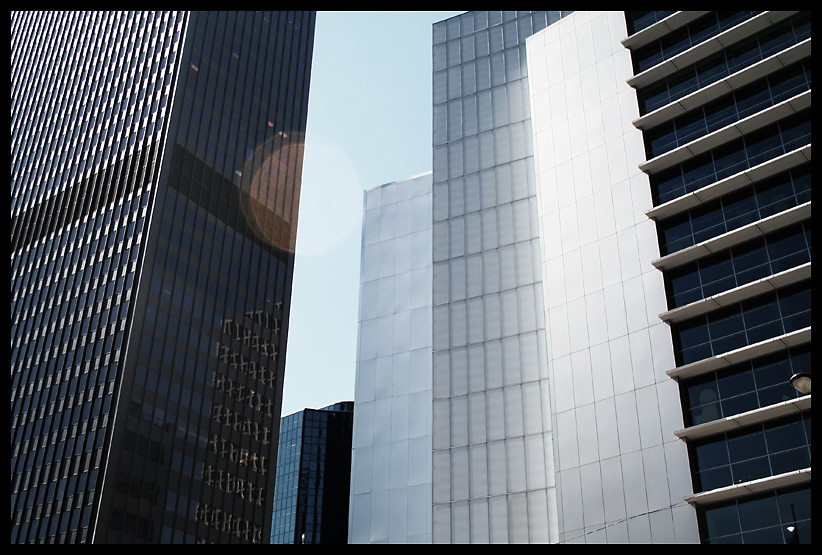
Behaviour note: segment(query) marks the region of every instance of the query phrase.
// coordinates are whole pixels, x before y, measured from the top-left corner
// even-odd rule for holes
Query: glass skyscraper
[[[539,232],[525,38],[559,21],[570,12],[477,11],[451,18],[433,26],[433,511],[433,541],[437,543],[494,542],[549,542],[557,539],[555,487],[552,469],[554,439],[551,428]]]
[[[321,409],[306,409],[283,417],[280,421],[280,430],[271,536],[270,544],[347,544],[353,416],[353,401],[336,403]]]
[[[104,12],[18,12],[11,19],[11,543],[262,543],[269,534],[300,182],[315,15],[311,12]]]
[[[431,238],[432,214],[432,173],[423,174],[369,189],[364,192],[359,322],[353,439],[349,539],[350,543],[431,543],[432,485],[431,451],[432,441],[431,414],[432,392],[431,310],[432,280]]]

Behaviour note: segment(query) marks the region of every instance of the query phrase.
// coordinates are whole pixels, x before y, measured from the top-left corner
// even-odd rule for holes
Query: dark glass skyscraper
[[[315,16],[314,12],[164,13],[20,12],[11,15],[11,543],[135,543],[178,542],[261,543],[269,534],[300,183]]]
[[[348,544],[348,523],[353,417],[353,402],[341,402],[319,409],[308,409],[283,417],[280,423],[280,431],[271,540],[271,544]]]

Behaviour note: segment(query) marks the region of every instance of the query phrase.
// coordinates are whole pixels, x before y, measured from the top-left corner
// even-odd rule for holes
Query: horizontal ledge
[[[647,218],[659,221],[716,199],[724,195],[798,166],[812,160],[811,144],[809,144],[724,179],[661,204],[645,212]]]
[[[704,15],[710,13],[709,11],[678,11],[633,34],[620,42],[624,48],[634,49],[639,48],[648,44],[675,30],[684,26]]]
[[[811,342],[811,326],[797,330],[750,345],[685,365],[677,367],[666,372],[669,377],[676,379],[686,379],[698,376],[763,356],[785,350]]]
[[[658,108],[632,121],[634,127],[645,130],[649,129],[685,113],[718,98],[723,95],[745,86],[757,79],[774,72],[811,55],[811,37],[805,40],[707,86],[692,92],[685,96]]]
[[[713,54],[755,34],[766,29],[770,26],[795,14],[798,11],[766,11],[729,28],[714,36],[687,49],[670,58],[659,63],[634,76],[626,82],[633,88],[640,88],[660,80]]]
[[[768,276],[729,290],[659,314],[661,320],[670,324],[680,322],[740,302],[758,295],[784,287],[811,278],[811,261],[799,266]]]
[[[750,495],[802,484],[811,484],[811,467],[752,481],[691,495],[684,498],[687,503],[697,505],[703,505],[737,499]]]
[[[811,218],[811,201],[802,204],[753,222],[741,227],[659,258],[650,263],[659,270],[669,270],[698,259],[721,251],[749,240],[766,234],[795,223]]]
[[[811,107],[811,90],[807,90],[790,98],[680,146],[644,162],[638,166],[641,171],[652,174],[668,169],[725,144],[785,118],[789,117]]]
[[[719,419],[676,431],[675,435],[680,439],[695,440],[746,427],[751,425],[773,420],[811,410],[811,394],[749,411],[728,417]]]

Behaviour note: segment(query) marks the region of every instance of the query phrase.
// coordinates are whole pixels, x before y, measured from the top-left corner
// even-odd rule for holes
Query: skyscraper
[[[431,543],[432,482],[431,373],[431,286],[432,274],[431,241],[432,177],[431,172],[370,189],[364,192],[359,325],[352,452],[351,494],[349,543]]]
[[[293,259],[315,15],[311,12],[163,13],[20,12],[12,14],[11,219],[11,543],[187,542],[260,543],[269,533]]]
[[[485,543],[553,542],[558,539],[553,451],[554,438],[550,416],[548,373],[540,247],[525,38],[555,24],[570,12],[520,12],[480,11],[467,13],[433,25],[433,41],[433,542],[438,543]]]
[[[561,541],[760,543],[810,541],[810,396],[799,396],[789,383],[792,373],[810,372],[810,139],[811,135],[810,12],[579,12],[527,40],[541,231]]]
[[[792,374],[811,374],[810,199],[810,12],[744,11],[718,12],[482,12],[469,12],[434,25],[433,289],[432,542],[691,543],[810,543],[810,395],[797,393],[789,384]]]
[[[271,544],[347,544],[353,415],[353,401],[336,403],[320,409],[306,409],[283,417],[280,421],[280,430],[271,538]]]

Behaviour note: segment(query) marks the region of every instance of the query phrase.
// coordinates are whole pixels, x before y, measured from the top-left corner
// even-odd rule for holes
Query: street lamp
[[[800,394],[805,395],[811,394],[811,375],[803,372],[794,374],[790,379],[791,384]]]

